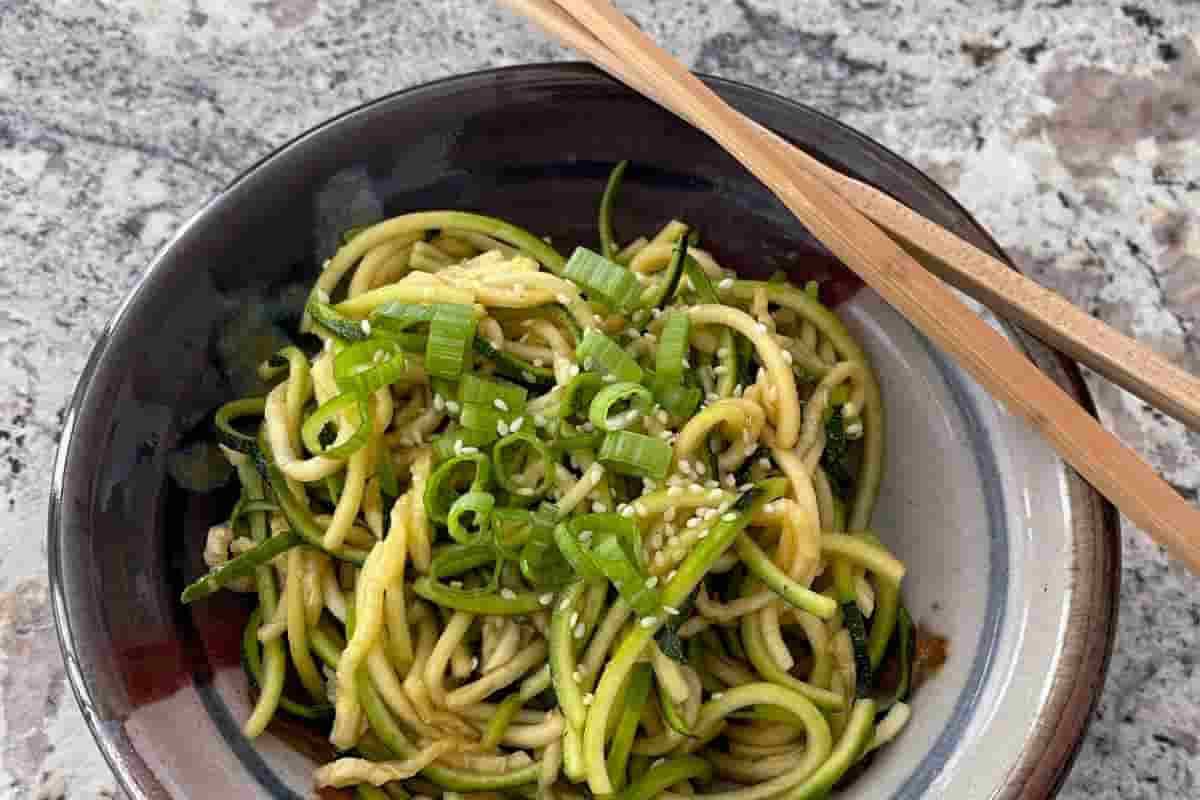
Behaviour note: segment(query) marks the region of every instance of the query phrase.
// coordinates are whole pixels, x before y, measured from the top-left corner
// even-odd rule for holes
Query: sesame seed
[[[678,486],[670,486],[667,491],[668,496],[678,496],[683,493],[683,489]]]
[[[607,511],[607,506],[603,503],[599,501],[594,501],[591,506],[593,513],[601,513]]]
[[[453,447],[453,451],[455,455],[461,455],[463,447],[463,442],[459,439],[454,441]]]
[[[765,323],[759,322],[756,325],[756,330],[761,333],[766,333],[768,329]]]
[[[697,462],[695,465],[695,470],[698,475],[703,475],[707,473],[707,465],[703,462]]]
[[[454,414],[458,414],[460,411],[460,404],[454,401],[446,401],[446,409],[449,413]]]
[[[553,593],[546,593],[539,596],[539,601],[540,605],[548,607],[552,603],[553,599]]]
[[[681,612],[676,608],[669,606],[665,606],[663,610],[667,615],[672,616],[678,616]]]
[[[691,366],[690,361],[686,356],[683,360],[683,365],[685,369],[690,368]]]
[[[561,293],[556,295],[556,301],[560,304],[566,306],[570,304],[570,298],[566,295]]]
[[[785,362],[789,365],[793,363],[793,357],[791,353],[787,350],[783,350],[782,355]]]
[[[510,600],[516,599],[516,593],[512,590],[507,588],[501,589],[500,595],[503,599]]]
[[[580,622],[575,626],[574,633],[574,638],[578,639],[582,639],[584,637],[586,629],[584,623]]]
[[[652,576],[646,579],[645,584],[646,588],[653,588],[658,584],[658,579],[656,576]]]
[[[470,665],[470,670],[474,671],[478,668],[479,664],[479,660],[478,655],[472,658]]]
[[[734,281],[730,278],[725,278],[718,283],[718,288],[724,290],[732,288]]]
[[[712,369],[713,375],[723,375],[729,372],[728,366],[723,365],[718,365]]]
[[[569,597],[564,597],[560,603],[558,607],[558,611],[565,611],[569,607],[570,603]]]
[[[510,428],[510,432],[514,433],[520,430],[523,425],[524,419],[523,417],[519,417],[513,421],[509,427]]]
[[[500,436],[505,436],[509,433],[509,429],[507,424],[502,420],[497,420],[496,427],[497,431]]]
[[[500,398],[496,398],[493,400],[493,404],[496,409],[502,411],[508,411],[509,409],[508,405],[505,401]]]
[[[585,706],[590,706],[594,701],[594,693],[588,692],[583,696],[582,701]]]
[[[583,677],[581,671],[577,669],[573,671],[572,676],[573,680],[577,683],[582,683]]]
[[[582,543],[588,543],[592,539],[593,533],[591,530],[585,530],[579,533],[578,539]]]
[[[638,516],[647,516],[649,512],[647,508],[643,503],[639,502],[635,502],[634,507],[635,511]]]
[[[573,627],[577,625],[579,621],[579,613],[580,612],[576,611],[572,613],[569,619],[569,626]]]
[[[634,517],[634,508],[630,506],[626,506],[620,509],[620,515],[624,517]]]
[[[701,520],[697,517],[693,517],[687,520],[686,527],[689,529],[695,529],[699,524]]]
[[[724,695],[724,693],[722,692],[716,692],[711,695],[712,699],[717,700],[721,699]]]
[[[434,395],[433,405],[435,410],[442,411],[445,407],[445,399],[439,394]]]
[[[472,446],[464,446],[461,451],[462,455],[474,454],[480,452],[478,447]]]
[[[725,347],[720,347],[717,351],[718,357],[723,358],[727,357],[730,353],[729,348]]]
[[[695,493],[699,493],[703,491],[703,487],[699,483],[693,482],[688,487],[689,491]]]
[[[521,487],[517,489],[517,494],[524,496],[532,496],[537,492],[531,487]]]
[[[647,629],[652,627],[658,623],[658,619],[652,616],[648,616],[642,618],[639,623],[642,627]]]
[[[449,585],[453,588],[459,589],[463,588],[463,582],[459,580],[451,581]]]
[[[371,326],[368,320],[365,319],[360,322],[360,328],[365,335],[370,336],[371,332]]]
[[[677,573],[677,570],[671,570],[666,577],[666,581],[670,582],[670,581],[674,579]]]
[[[602,377],[602,382],[607,383],[612,383],[616,381],[616,376],[610,373],[606,374]]]
[[[718,500],[722,498],[723,492],[718,488],[713,488],[709,493],[709,498],[714,500]]]

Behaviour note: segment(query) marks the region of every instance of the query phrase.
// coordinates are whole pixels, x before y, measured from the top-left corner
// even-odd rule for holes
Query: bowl
[[[509,67],[457,77],[397,93],[345,113],[294,140],[251,168],[198,212],[161,251],[99,339],[69,407],[54,476],[49,525],[49,553],[55,615],[70,682],[102,752],[131,798],[308,797],[319,743],[283,726],[250,743],[239,731],[250,705],[236,646],[247,609],[232,595],[183,608],[178,592],[199,570],[205,529],[226,516],[232,500],[209,461],[210,415],[218,404],[247,390],[257,355],[269,352],[343,228],[412,209],[455,208],[497,214],[549,237],[561,249],[595,241],[596,206],[607,172],[621,158],[633,161],[616,213],[618,231],[646,234],[673,216],[692,222],[725,264],[757,277],[787,268],[796,278],[829,277],[840,313],[869,351],[880,377],[888,416],[885,478],[873,525],[909,567],[905,594],[918,622],[950,639],[949,661],[917,694],[911,724],[851,788],[853,798],[1044,798],[1052,795],[1068,769],[1103,681],[1114,626],[1119,568],[1115,512],[1047,447],[871,291],[856,285],[771,195],[707,138],[585,65]],[[834,166],[875,185],[998,257],[1000,249],[965,211],[919,171],[869,139],[804,106],[750,87],[708,77],[709,84],[734,106]],[[999,328],[1077,400],[1090,402],[1074,365],[1008,326]]]

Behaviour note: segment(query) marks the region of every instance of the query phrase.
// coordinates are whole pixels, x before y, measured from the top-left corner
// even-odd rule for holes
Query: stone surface
[[[0,3],[0,460],[0,798],[106,797],[117,791],[67,693],[48,608],[43,538],[48,478],[67,396],[103,323],[173,229],[230,179],[279,144],[325,118],[388,91],[475,68],[566,57],[528,26],[483,0],[391,3],[344,0],[5,0]],[[1194,0],[1116,3],[1099,0],[741,0],[709,3],[636,1],[624,4],[643,26],[696,68],[765,87],[814,105],[877,138],[926,169],[973,211],[1031,275],[1196,372],[1200,366],[1200,7]],[[1107,687],[1077,764],[1061,795],[1068,800],[1196,797],[1200,764],[1200,584],[1126,524],[1120,626]],[[1200,437],[1102,382],[1091,381],[1104,420],[1194,502],[1200,489]]]

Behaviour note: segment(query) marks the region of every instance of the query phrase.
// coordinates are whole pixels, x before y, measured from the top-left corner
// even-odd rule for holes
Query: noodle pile
[[[203,556],[211,570],[183,593],[189,603],[223,587],[257,598],[242,642],[246,667],[258,696],[244,732],[257,737],[280,712],[320,725],[342,756],[315,771],[319,786],[353,787],[362,798],[430,796],[569,798],[612,795],[629,800],[683,795],[719,800],[821,797],[874,749],[895,737],[907,720],[912,624],[899,599],[904,567],[868,528],[881,476],[883,417],[878,383],[861,348],[819,296],[819,286],[740,280],[697,245],[696,233],[679,221],[618,248],[607,220],[624,164],[614,174],[602,203],[600,253],[579,249],[567,260],[542,239],[498,219],[452,211],[414,212],[351,231],[317,278],[301,327],[319,347],[288,346],[259,369],[270,393],[229,402],[215,416],[219,439],[241,482],[241,495],[227,522],[211,529]]]

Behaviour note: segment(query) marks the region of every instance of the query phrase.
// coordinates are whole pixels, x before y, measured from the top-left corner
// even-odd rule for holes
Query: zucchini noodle
[[[355,787],[365,797],[447,794],[735,800],[822,796],[868,752],[896,739],[913,713],[908,686],[888,686],[885,674],[910,675],[912,623],[899,595],[905,567],[869,527],[882,465],[883,415],[878,383],[865,352],[820,298],[820,286],[739,280],[678,220],[622,244],[611,226],[623,169],[609,180],[602,209],[603,255],[579,248],[567,259],[539,236],[503,220],[454,210],[407,213],[349,233],[315,278],[301,328],[318,336],[316,353],[290,345],[259,368],[270,391],[224,405],[215,418],[222,450],[236,469],[242,493],[228,520],[210,529],[203,554],[210,570],[184,592],[188,603],[223,587],[246,593],[256,604],[244,637],[248,675],[258,695],[244,732],[256,737],[281,713],[320,727],[344,756],[316,769],[316,786]]]

